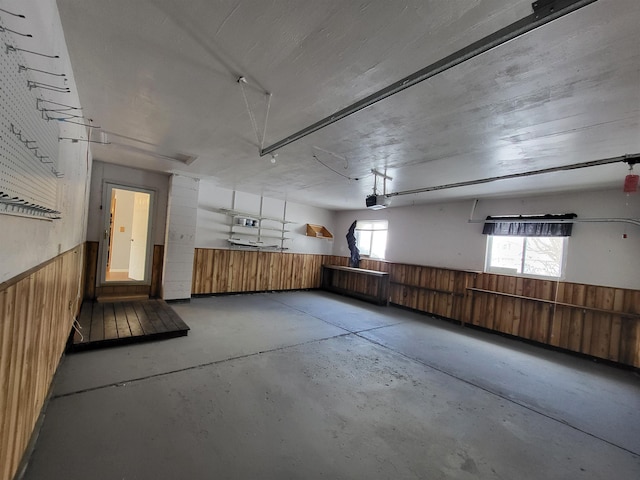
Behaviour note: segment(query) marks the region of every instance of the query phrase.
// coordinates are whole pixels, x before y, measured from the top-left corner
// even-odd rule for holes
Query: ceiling
[[[108,135],[92,139],[110,141],[109,145],[91,145],[96,160],[211,179],[218,186],[333,209],[364,208],[364,197],[373,192],[372,168],[394,177],[386,186],[389,193],[530,171],[640,152],[640,3],[636,0],[600,0],[375,104],[279,150],[275,163],[259,154],[270,91],[271,99],[263,145],[270,145],[356,101],[532,13],[531,0],[417,0],[413,1],[275,0],[57,0],[83,111]],[[602,188],[621,185],[627,168],[623,163],[395,197],[391,206],[475,197]],[[166,158],[178,155],[198,157],[189,165]]]

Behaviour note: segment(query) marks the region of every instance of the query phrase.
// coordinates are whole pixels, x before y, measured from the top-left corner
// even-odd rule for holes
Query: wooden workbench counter
[[[333,265],[322,265],[321,288],[357,298],[381,305],[387,305],[389,297],[389,274],[386,272]]]

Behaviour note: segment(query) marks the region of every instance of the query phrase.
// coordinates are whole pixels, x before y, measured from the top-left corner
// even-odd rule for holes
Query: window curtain
[[[373,231],[382,230],[388,230],[388,220],[357,220],[356,223],[355,230]]]
[[[571,236],[573,223],[566,221],[578,217],[573,213],[554,215],[512,216],[487,216],[486,220],[491,222],[484,223],[483,234],[487,235],[508,236],[537,237],[546,237]],[[565,220],[564,222],[555,223],[560,220]],[[527,220],[535,220],[530,222]]]

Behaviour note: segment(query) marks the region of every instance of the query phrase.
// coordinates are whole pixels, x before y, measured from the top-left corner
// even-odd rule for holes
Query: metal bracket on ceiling
[[[567,7],[572,2],[568,0],[539,0],[531,4],[536,19],[544,18],[562,9]]]
[[[640,163],[640,155],[636,154],[637,155],[627,155],[623,161],[629,165],[630,169],[635,165],[639,163]]]
[[[374,176],[374,178],[373,195],[377,195],[377,180],[380,176],[383,180],[383,195],[387,195],[386,188],[386,184],[387,180],[391,181],[394,179],[393,178],[387,175],[386,172],[386,167],[384,173],[382,173],[374,169],[371,169],[371,172]]]

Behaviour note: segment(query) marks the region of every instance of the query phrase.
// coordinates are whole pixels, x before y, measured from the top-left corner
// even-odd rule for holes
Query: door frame
[[[99,244],[98,269],[99,274],[97,280],[98,286],[129,285],[151,285],[153,250],[153,242],[156,190],[151,188],[125,184],[119,181],[103,180],[102,199],[102,206],[103,214]],[[147,234],[147,238],[144,279],[139,281],[135,280],[119,281],[106,281],[106,267],[108,251],[109,251],[107,239],[111,237],[110,218],[111,194],[113,188],[135,192],[146,193],[150,195],[149,212]]]

